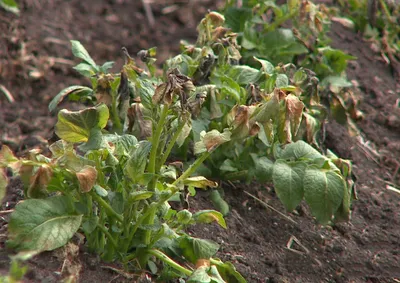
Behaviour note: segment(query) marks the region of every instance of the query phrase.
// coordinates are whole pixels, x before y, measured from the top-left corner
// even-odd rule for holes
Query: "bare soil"
[[[400,185],[400,86],[396,83],[390,68],[362,37],[338,24],[333,24],[331,35],[333,47],[342,49],[359,59],[349,64],[348,76],[359,84],[361,101],[359,107],[365,117],[357,123],[361,136],[351,137],[345,127],[334,122],[328,123],[326,146],[339,156],[353,160],[357,182],[358,200],[352,204],[352,221],[323,228],[312,218],[305,204],[294,213],[288,214],[296,223],[290,221],[251,198],[245,191],[257,196],[279,211],[286,213],[269,184],[257,184],[223,183],[226,199],[231,206],[231,212],[227,217],[228,231],[213,225],[193,227],[189,232],[201,237],[213,239],[221,244],[219,258],[232,261],[249,282],[400,282],[400,195],[387,188]],[[36,146],[44,147],[52,135],[56,117],[48,113],[47,104],[64,87],[75,84],[87,84],[71,67],[75,65],[68,40],[73,39],[81,41],[97,62],[116,61],[116,71],[122,65],[121,47],[125,46],[132,54],[157,45],[160,62],[179,51],[179,39],[195,40],[195,26],[208,9],[216,8],[214,1],[175,1],[161,0],[152,4],[156,26],[150,27],[141,1],[113,0],[62,1],[52,0],[39,1],[19,0],[22,14],[18,17],[0,10],[0,84],[11,93],[16,102],[10,103],[0,91],[0,144],[6,144],[20,155]],[[28,262],[29,270],[23,282],[59,282],[69,273],[79,273],[79,282],[136,282],[127,275],[111,270],[119,266],[102,263],[95,256],[87,253],[82,245],[77,252],[72,245],[58,251],[45,253]],[[8,271],[10,251],[5,249],[7,215],[0,215],[0,274]],[[15,179],[8,188],[8,193],[1,210],[11,209],[22,196],[20,183]],[[211,208],[206,193],[199,193],[191,204],[192,209]],[[296,239],[290,250],[287,246],[290,239]]]

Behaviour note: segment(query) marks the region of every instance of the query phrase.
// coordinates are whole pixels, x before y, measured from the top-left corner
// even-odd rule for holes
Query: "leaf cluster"
[[[347,124],[351,132],[358,132],[352,120],[361,118],[361,113],[355,109],[359,101],[351,91],[352,85],[346,77],[347,62],[356,58],[347,54],[341,50],[332,48],[329,44],[330,40],[327,34],[330,28],[331,10],[322,4],[315,4],[311,1],[289,0],[280,5],[275,1],[262,1],[250,0],[241,2],[240,6],[237,1],[227,1],[224,10],[224,14],[226,18],[226,26],[237,34],[238,42],[241,47],[242,61],[251,66],[256,66],[252,58],[256,57],[270,62],[274,64],[292,63],[299,67],[311,69],[321,82],[319,86],[322,92],[323,102],[328,108],[334,119],[343,124]]]
[[[195,89],[191,79],[172,67],[168,72],[165,79],[152,77],[149,65],[149,73],[137,67],[128,53],[126,63],[119,74],[108,73],[109,64],[98,67],[82,45],[76,41],[72,41],[73,54],[84,61],[75,68],[91,79],[92,87],[74,86],[61,91],[50,104],[51,111],[67,96],[74,99],[96,102],[91,106],[78,111],[59,110],[55,131],[60,140],[50,145],[51,157],[45,156],[33,149],[27,158],[17,159],[6,145],[0,150],[1,193],[5,189],[9,178],[5,173],[7,167],[24,182],[24,194],[28,199],[16,206],[8,225],[9,237],[7,245],[16,250],[37,252],[56,249],[66,244],[78,230],[85,235],[89,249],[101,255],[104,260],[119,260],[129,269],[135,271],[148,270],[162,282],[174,278],[186,278],[191,282],[198,282],[197,275],[210,278],[209,282],[226,282],[227,278],[233,282],[244,282],[243,277],[230,265],[213,258],[220,246],[212,241],[195,238],[184,232],[187,227],[197,223],[216,223],[226,229],[226,223],[221,213],[213,210],[189,211],[187,207],[177,211],[169,206],[169,201],[187,199],[189,191],[193,193],[195,188],[205,189],[217,187],[217,183],[200,176],[192,176],[193,172],[222,144],[228,142],[231,134],[228,129],[222,132],[215,130],[202,133],[202,139],[196,143],[198,157],[188,167],[179,162],[167,164],[166,162],[173,147],[184,143],[189,133],[185,128],[190,121],[190,94]],[[124,102],[128,102],[128,108],[124,108]]]
[[[400,30],[400,4],[396,1],[374,0],[370,1],[366,0],[360,0],[342,1],[338,0],[339,8],[336,14],[351,22],[347,25],[351,27],[356,31],[361,33],[368,39],[374,42],[378,50],[385,54],[386,59],[393,67],[398,68],[397,66],[400,59]],[[343,18],[339,19],[343,22]]]
[[[354,196],[350,161],[342,160],[323,148],[324,128],[331,107],[322,103],[321,84],[332,76],[326,75],[321,82],[314,70],[292,64],[294,53],[280,54],[278,50],[302,48],[298,38],[290,39],[289,45],[280,45],[283,40],[294,32],[281,27],[285,21],[295,20],[308,1],[289,1],[283,8],[270,1],[265,1],[240,16],[229,2],[225,12],[228,25],[238,18],[238,34],[226,27],[224,15],[214,12],[208,13],[198,26],[198,40],[193,46],[182,41],[182,53],[164,62],[164,74],[157,76],[155,64],[156,49],[142,50],[134,60],[124,48],[125,63],[119,73],[111,73],[112,61],[98,66],[78,41],[71,41],[73,54],[82,61],[74,68],[89,80],[91,86],[71,86],[61,91],[50,103],[49,108],[53,113],[65,98],[92,105],[79,111],[59,110],[55,132],[60,139],[50,146],[51,156],[45,156],[33,149],[27,158],[19,159],[4,145],[0,152],[0,192],[4,193],[9,178],[4,169],[8,167],[23,180],[26,200],[17,206],[10,219],[8,245],[18,250],[52,250],[63,245],[78,231],[84,233],[89,248],[107,260],[120,260],[130,270],[148,270],[162,282],[175,278],[186,278],[187,282],[245,282],[232,265],[213,258],[219,247],[215,242],[196,238],[185,233],[185,228],[192,224],[215,222],[226,229],[224,217],[229,211],[228,205],[222,198],[215,179],[273,182],[277,195],[290,212],[304,199],[308,203],[313,214],[322,224],[349,219],[351,200]],[[214,189],[211,193],[212,201],[219,210],[191,211],[187,199],[195,193],[195,189]],[[269,61],[267,43],[255,42],[252,47],[244,34],[260,27],[265,36],[275,33],[277,47]],[[333,73],[342,72],[347,58],[339,51],[318,47],[312,56],[331,56],[336,64],[329,65]],[[314,6],[308,6],[308,12],[315,16],[313,24],[318,37],[321,17]],[[276,15],[275,22],[260,23],[271,8]],[[182,210],[171,209],[170,201],[180,201]],[[348,115],[344,107],[338,115]]]

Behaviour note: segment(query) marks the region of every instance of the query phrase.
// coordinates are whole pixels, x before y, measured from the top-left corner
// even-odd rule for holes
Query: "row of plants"
[[[337,0],[338,7],[335,12],[336,15],[346,17],[347,20],[351,20],[346,25],[352,28],[357,32],[362,34],[365,38],[373,43],[377,52],[380,52],[388,64],[392,66],[395,75],[400,79],[400,4],[398,1],[386,0],[353,0],[349,1]]]
[[[60,110],[55,128],[59,140],[50,145],[50,157],[32,149],[27,158],[18,158],[4,144],[0,152],[0,189],[3,197],[9,177],[6,168],[23,181],[26,200],[16,206],[8,225],[8,247],[21,251],[36,251],[53,250],[66,244],[78,230],[85,235],[88,247],[108,261],[118,260],[129,270],[147,272],[163,283],[176,277],[191,282],[246,282],[232,264],[215,258],[219,246],[215,242],[190,236],[184,231],[190,225],[215,222],[226,229],[224,217],[229,211],[228,205],[220,196],[219,180],[232,180],[272,182],[279,198],[289,211],[293,211],[304,198],[313,214],[322,225],[349,219],[352,196],[351,161],[344,160],[323,149],[324,126],[330,114],[345,121],[352,115],[343,98],[344,88],[349,87],[344,72],[349,55],[324,45],[315,45],[327,30],[318,28],[324,11],[309,1],[290,1],[280,7],[272,1],[243,1],[247,6],[238,7],[228,1],[223,14],[209,12],[198,26],[198,41],[193,45],[182,43],[182,53],[165,62],[163,76],[156,75],[156,49],[142,50],[134,60],[124,48],[125,63],[119,73],[111,73],[112,62],[97,65],[79,41],[71,41],[73,54],[82,61],[74,69],[91,81],[91,86],[71,86],[61,91],[50,103],[49,108],[53,113],[66,97],[85,105],[81,111]],[[212,189],[211,196],[217,210],[191,211],[188,204],[196,189]],[[302,28],[316,30],[314,41],[305,47],[307,31]],[[282,28],[286,21],[291,21],[298,30]],[[175,210],[169,205],[174,201],[181,203],[182,210]]]

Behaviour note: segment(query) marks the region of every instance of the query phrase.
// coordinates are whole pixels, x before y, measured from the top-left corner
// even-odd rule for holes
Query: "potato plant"
[[[394,74],[398,81],[400,78],[400,5],[399,1],[387,0],[374,0],[370,1],[364,0],[356,0],[346,1],[338,0],[339,8],[337,12],[338,16],[344,16],[347,21],[350,21],[349,26],[354,28],[356,32],[360,32],[366,39],[373,41],[377,49],[391,66]]]
[[[191,282],[246,282],[233,265],[214,258],[219,246],[212,241],[196,238],[185,233],[185,228],[192,224],[215,222],[226,229],[222,213],[212,210],[192,212],[187,209],[187,196],[195,193],[194,188],[204,189],[217,188],[218,184],[214,180],[257,180],[261,182],[273,182],[276,192],[288,211],[292,211],[304,199],[309,205],[314,216],[323,224],[349,219],[352,194],[351,163],[323,150],[324,125],[329,110],[321,102],[319,79],[312,70],[289,63],[275,65],[263,57],[252,56],[236,42],[238,35],[226,27],[224,15],[210,11],[198,25],[198,41],[193,45],[182,43],[182,53],[168,60],[164,65],[164,74],[158,77],[155,66],[155,49],[140,51],[136,60],[124,49],[125,63],[119,73],[110,73],[111,61],[98,66],[79,42],[72,41],[72,53],[82,61],[74,69],[90,80],[91,86],[71,86],[61,91],[49,105],[50,111],[55,111],[64,98],[93,105],[79,111],[59,110],[55,133],[61,139],[50,145],[51,156],[45,156],[33,149],[27,158],[19,159],[4,145],[0,153],[0,168],[9,168],[23,180],[27,199],[17,206],[10,219],[8,246],[17,250],[52,250],[66,244],[78,230],[85,235],[89,248],[107,260],[119,260],[130,270],[146,270],[163,282],[175,278],[181,278]],[[227,205],[216,190],[210,196],[224,214],[228,213]],[[4,169],[0,177],[0,187],[4,193],[8,179]],[[168,202],[180,200],[184,208],[178,211],[171,208]]]
[[[356,108],[358,99],[351,90],[353,84],[346,79],[346,72],[347,62],[356,58],[347,54],[341,50],[332,48],[329,44],[330,40],[327,34],[330,28],[332,10],[322,4],[315,4],[311,1],[305,1],[289,0],[280,5],[275,1],[259,1],[255,0],[243,1],[230,0],[226,4],[224,10],[226,25],[238,34],[238,41],[241,47],[241,53],[246,64],[257,67],[252,57],[267,60],[273,64],[286,63],[292,63],[299,67],[307,68],[313,71],[320,82],[319,86],[323,102],[336,120],[340,123],[348,126],[350,132],[354,133],[358,132],[352,120],[361,118],[361,113]]]
[[[246,282],[230,263],[224,263],[213,257],[220,246],[214,242],[190,236],[183,231],[190,224],[215,222],[226,229],[226,223],[220,212],[209,210],[194,212],[184,209],[177,211],[171,208],[168,201],[185,193],[187,187],[204,189],[216,187],[216,182],[192,174],[220,145],[230,140],[231,133],[227,130],[221,133],[216,130],[205,132],[195,146],[202,149],[191,165],[184,168],[176,164],[165,164],[171,149],[180,139],[184,140],[187,135],[174,135],[190,117],[189,106],[183,103],[195,89],[190,78],[173,69],[168,72],[166,80],[155,88],[147,76],[141,73],[130,58],[119,75],[105,73],[110,65],[96,66],[81,44],[73,42],[73,52],[97,72],[94,80],[96,91],[81,87],[70,87],[72,95],[80,96],[92,93],[97,101],[95,106],[76,111],[60,110],[55,130],[60,140],[50,145],[51,157],[44,156],[34,149],[26,159],[17,159],[6,145],[1,148],[0,163],[2,168],[9,167],[24,180],[26,200],[17,206],[12,214],[8,227],[9,237],[7,246],[18,251],[38,251],[53,250],[66,244],[78,230],[85,235],[89,249],[100,254],[104,260],[120,260],[130,271],[149,270],[158,280],[165,281],[175,278],[186,278],[187,282],[201,282],[205,278],[210,282]],[[149,127],[148,140],[139,140],[133,135],[122,132],[119,123],[124,94],[130,99],[129,79],[145,85],[139,89],[143,100],[147,102],[149,114],[146,121],[138,119],[140,108],[132,114],[138,123],[143,122]],[[135,110],[135,105],[130,105],[126,115]],[[8,180],[2,173],[2,188]],[[81,63],[76,69],[81,70]],[[109,122],[112,126],[106,129]]]

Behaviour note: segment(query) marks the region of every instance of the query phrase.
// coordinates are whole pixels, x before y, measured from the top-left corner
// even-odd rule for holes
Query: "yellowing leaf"
[[[92,189],[96,182],[97,176],[97,171],[94,167],[90,166],[85,166],[83,169],[76,173],[79,183],[82,192],[88,192]]]
[[[204,131],[200,133],[201,139],[200,141],[195,144],[195,154],[199,154],[206,151],[211,152],[217,148],[220,145],[229,141],[230,141],[231,133],[229,130],[225,129],[223,133],[221,133],[217,130],[214,129],[207,133]]]
[[[87,108],[83,110],[79,111],[71,111],[64,109],[59,112],[58,117],[58,121],[55,127],[55,131],[58,136],[62,139],[69,142],[85,142],[89,140],[90,133],[93,128],[98,128],[102,129],[106,126],[109,116],[109,111],[107,106],[103,104],[98,105],[100,106]]]
[[[215,221],[216,222],[222,227],[226,229],[227,228],[225,220],[220,212],[213,210],[203,210],[198,212],[193,215],[193,219],[197,222],[195,223],[207,223],[205,224],[211,223]]]
[[[184,180],[184,184],[188,186],[192,186],[198,188],[205,189],[210,188],[214,188],[218,186],[218,183],[213,181],[209,180],[202,176],[194,176],[196,177],[191,177],[187,178]]]
[[[0,168],[0,202],[1,204],[4,197],[6,194],[6,188],[8,184],[8,179],[4,170],[5,169]]]
[[[41,165],[38,169],[34,175],[30,177],[30,185],[27,192],[28,197],[36,197],[41,195],[46,190],[47,186],[51,179],[53,175],[53,170],[50,166],[46,165]]]

